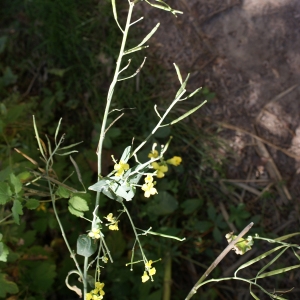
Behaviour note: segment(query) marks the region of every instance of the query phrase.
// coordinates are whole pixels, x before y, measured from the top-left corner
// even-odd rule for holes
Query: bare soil
[[[233,197],[235,202],[245,202],[251,213],[260,213],[266,202],[262,200],[262,193],[268,191],[276,194],[270,199],[264,217],[264,227],[280,235],[286,232],[294,232],[299,225],[300,163],[300,0],[170,0],[166,2],[172,7],[185,12],[176,18],[169,13],[152,8],[148,5],[143,5],[142,10],[147,19],[146,30],[161,22],[160,28],[151,40],[151,50],[158,57],[158,61],[177,80],[172,63],[176,61],[184,74],[191,73],[189,86],[191,90],[201,86],[207,87],[218,95],[198,114],[222,128],[220,136],[226,139],[236,154],[235,160],[228,167],[228,182],[223,182],[226,190],[226,184],[234,184],[240,190],[240,197]]]

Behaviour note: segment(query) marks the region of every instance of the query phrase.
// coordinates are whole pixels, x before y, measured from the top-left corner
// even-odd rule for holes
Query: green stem
[[[146,138],[134,151],[131,155],[131,157],[137,153],[146,143],[151,136],[158,130],[164,120],[171,110],[175,105],[178,101],[180,101],[181,96],[187,91],[185,90],[183,90],[176,99],[173,100],[173,101],[164,114],[159,121],[156,126],[152,131]]]
[[[77,269],[83,281],[83,284],[86,289],[86,281],[81,269],[78,263],[74,253],[71,248],[65,234],[65,232],[60,220],[56,207],[56,201],[55,196],[53,193],[52,184],[50,180],[48,178],[48,183],[51,200],[52,201],[52,205],[55,216],[60,228],[62,236],[67,247],[70,253],[71,258],[73,259]],[[49,166],[53,156],[59,148],[62,141],[62,139],[61,139],[54,150],[51,154],[46,163],[46,176],[50,178],[49,171]],[[37,133],[37,138],[39,141],[39,137]]]
[[[118,78],[121,66],[122,59],[124,54],[125,47],[128,35],[134,4],[134,3],[129,1],[129,7],[126,24],[123,35],[122,41],[118,58],[116,63],[116,67],[113,79],[108,92],[106,105],[103,117],[99,140],[97,152],[98,164],[98,174],[100,175],[102,171],[101,165],[102,161],[102,157],[103,143],[104,142],[107,120],[114,91]],[[97,192],[95,204],[95,208],[99,206],[100,198],[100,192]],[[84,262],[84,275],[86,276],[88,263],[88,258],[85,257]],[[84,290],[84,300],[86,297],[86,287]],[[108,249],[107,248],[106,244],[103,245]],[[108,254],[111,258],[109,251]],[[97,180],[100,180],[99,176]],[[86,277],[84,277],[84,282],[85,280]]]
[[[172,274],[172,261],[170,253],[168,252],[165,257],[164,275],[163,296],[163,300],[170,300],[171,298],[171,292]]]
[[[118,58],[116,64],[116,68],[113,79],[108,92],[107,101],[103,118],[101,130],[99,140],[97,153],[98,159],[98,174],[101,174],[101,161],[103,144],[105,136],[106,125],[109,111],[114,91],[118,78],[121,66],[121,64],[124,53],[126,43],[130,25],[131,21],[132,14],[134,6],[134,3],[129,1],[129,9],[125,28]]]
[[[136,238],[136,242],[137,241],[140,248],[140,250],[143,258],[144,260],[146,256],[145,255],[143,251],[141,243],[139,239],[138,234],[136,230],[135,226],[133,222],[130,214],[123,202],[122,203],[124,210],[126,213],[129,219],[133,230]]]

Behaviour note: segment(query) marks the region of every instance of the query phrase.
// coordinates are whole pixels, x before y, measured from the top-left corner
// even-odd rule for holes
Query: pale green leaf
[[[108,185],[107,180],[109,180],[109,178],[105,178],[103,179],[102,179],[96,183],[89,187],[87,188],[90,190],[96,191],[97,192],[101,192],[103,188],[107,185]]]
[[[75,209],[70,205],[68,207],[69,212],[74,215],[78,217],[83,217],[84,215],[85,214],[81,211],[79,211]]]
[[[14,189],[14,191],[16,194],[20,192],[22,189],[22,184],[19,178],[17,177],[12,173],[10,175],[10,182],[12,185]]]
[[[140,50],[142,45],[144,45],[152,36],[157,30],[160,25],[160,23],[158,23],[150,32],[137,46],[124,52],[124,55],[137,51],[137,49]]]
[[[85,235],[80,235],[77,240],[77,248],[76,250],[77,254],[85,257],[89,257],[96,252],[97,248],[97,243],[87,235],[83,234]]]
[[[4,204],[3,205],[9,201],[11,196],[12,196],[12,192],[8,184],[4,182],[0,182],[0,204]]]
[[[269,277],[272,276],[284,273],[295,269],[300,268],[300,265],[295,265],[293,266],[282,268],[268,272],[261,274],[260,275],[255,277],[256,279],[261,278]]]
[[[25,207],[26,207],[31,210],[35,209],[40,205],[40,201],[39,201],[35,199],[30,199],[26,201]]]
[[[0,242],[0,261],[7,262],[7,257],[9,253],[9,250],[7,246],[2,242]]]
[[[174,65],[179,81],[181,85],[183,83],[181,73],[179,68],[174,62],[173,65]]]
[[[61,186],[59,186],[55,194],[60,197],[63,198],[69,198],[71,193],[65,188]]]
[[[127,146],[123,152],[122,157],[121,155],[120,161],[122,161],[126,163],[127,163],[128,159],[129,160],[131,152],[131,146],[128,146],[128,148]]]
[[[187,112],[178,118],[174,120],[169,124],[172,125],[182,120],[192,114],[206,103],[207,101],[205,100],[204,102],[192,109]]]
[[[79,211],[88,211],[89,209],[89,208],[85,199],[84,199],[79,196],[74,196],[70,198],[69,203],[73,208]]]
[[[16,224],[20,225],[19,216],[19,215],[23,215],[23,210],[21,202],[19,200],[15,200],[14,199],[13,204],[12,210],[13,218]]]

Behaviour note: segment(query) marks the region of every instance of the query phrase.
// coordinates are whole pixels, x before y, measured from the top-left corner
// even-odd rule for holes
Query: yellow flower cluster
[[[110,213],[105,217],[104,218],[108,220],[109,223],[110,221],[109,228],[111,230],[119,230],[118,225],[118,221],[119,223],[118,219],[117,221],[115,216],[114,218],[112,213]]]
[[[175,156],[165,161],[162,157],[159,162],[155,161],[151,163],[152,168],[156,171],[154,175],[158,178],[163,178],[168,170],[168,165],[166,164],[172,164],[170,165],[178,166],[182,162],[182,158],[178,156]],[[144,196],[148,198],[152,195],[157,194],[157,190],[153,187],[156,183],[157,182],[153,182],[153,178],[152,175],[148,175],[145,179],[145,183],[142,185],[142,189],[145,193],[144,192]],[[155,151],[156,144],[154,144],[152,149],[150,153],[148,154],[148,158],[155,159],[159,157],[159,153],[156,149]]]
[[[142,190],[145,192],[144,195],[144,196],[148,198],[152,195],[156,194],[157,192],[156,188],[154,188],[154,186],[156,182],[153,182],[153,176],[151,175],[147,175],[144,180],[145,180],[145,182],[142,186]]]
[[[143,283],[149,280],[150,277],[148,275],[152,276],[156,274],[156,270],[154,266],[153,268],[152,265],[153,261],[151,260],[150,260],[145,264],[145,268],[146,270],[144,272],[143,276],[141,278]],[[147,273],[148,271],[148,274]]]
[[[92,292],[86,294],[86,300],[101,300],[105,294],[104,290],[103,292],[104,283],[98,282],[96,282],[95,285],[95,289],[91,291]]]
[[[128,164],[121,160],[117,165],[117,162],[114,166],[114,170],[118,171],[115,174],[115,175],[120,177],[121,175],[122,177],[123,173],[129,169],[129,164]]]
[[[168,166],[163,162],[160,163],[154,162],[150,165],[156,170],[156,174],[157,178],[161,178],[165,176],[165,174],[168,170]]]

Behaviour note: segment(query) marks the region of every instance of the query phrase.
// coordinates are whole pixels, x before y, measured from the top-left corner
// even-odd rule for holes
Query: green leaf
[[[56,266],[53,263],[46,261],[42,262],[38,262],[28,273],[28,277],[29,276],[31,280],[31,284],[30,288],[36,292],[44,293],[51,288],[52,284],[53,285],[56,274],[55,270]]]
[[[0,171],[0,182],[6,180],[12,172],[12,170],[10,166],[9,166],[4,169],[5,170]]]
[[[40,202],[38,200],[34,199],[30,199],[26,201],[25,207],[26,207],[31,210],[36,209],[40,204]]]
[[[7,293],[11,294],[15,294],[19,292],[19,288],[18,287],[14,282],[7,280],[7,275],[3,273],[0,273],[0,298],[7,298],[6,295]]]
[[[3,205],[9,201],[11,196],[12,196],[12,192],[8,184],[4,182],[0,182],[0,204],[4,204]]]
[[[22,184],[19,178],[17,177],[12,173],[10,175],[10,182],[14,188],[14,192],[17,194],[18,193],[22,190]]]
[[[21,182],[23,182],[30,178],[31,177],[31,173],[27,171],[26,171],[19,173],[17,176],[17,177]]]
[[[183,115],[176,119],[171,122],[170,125],[172,125],[182,120],[192,114],[206,103],[207,102],[206,100],[204,101],[200,104],[194,108],[183,114]]]
[[[89,257],[95,253],[97,249],[97,243],[87,235],[83,234],[85,235],[80,235],[77,240],[77,248],[76,250],[77,254],[85,257]]]
[[[106,178],[102,179],[93,185],[87,188],[90,190],[96,191],[97,192],[101,192],[103,188],[107,185],[108,185],[109,179],[110,178]]]
[[[89,209],[89,208],[85,199],[84,199],[79,196],[74,196],[70,198],[69,203],[73,208],[79,211],[88,211]]]
[[[132,199],[134,195],[134,190],[132,189],[129,190],[130,193],[126,192],[128,191],[128,188],[124,186],[118,186],[116,190],[114,190],[115,194],[119,196],[128,201],[132,200]]]
[[[182,77],[179,67],[174,63],[172,64],[174,65],[179,81],[181,85],[183,83],[182,78]]]
[[[178,202],[177,201],[171,194],[166,191],[162,191],[153,197],[153,199],[148,205],[147,210],[149,214],[158,215],[167,215],[172,213],[176,210],[178,206]]]
[[[213,223],[210,221],[198,221],[197,223],[196,221],[195,227],[194,225],[196,231],[197,230],[201,233],[203,233],[209,230],[213,227]]]
[[[20,225],[19,219],[19,215],[23,215],[23,211],[21,202],[18,200],[14,200],[13,203],[14,201],[12,209],[13,218],[16,224]]]
[[[124,161],[126,164],[128,160],[129,160],[131,151],[131,146],[127,146],[129,147],[126,147],[120,159],[120,161]]]
[[[69,198],[71,193],[65,188],[61,186],[59,186],[55,194],[62,198]]]
[[[85,214],[81,211],[79,211],[75,209],[70,205],[68,207],[69,212],[74,215],[78,217],[83,217],[84,215]]]
[[[183,209],[183,214],[190,214],[196,211],[203,205],[203,199],[189,199],[185,201],[181,204],[181,206]]]
[[[130,49],[124,52],[124,55],[134,52],[142,48],[140,47],[145,44],[157,30],[160,25],[160,23],[158,23],[150,32],[138,45],[133,48]]]
[[[0,261],[7,262],[7,257],[9,253],[9,250],[7,246],[2,242],[0,242]],[[0,286],[1,288],[1,283]]]

